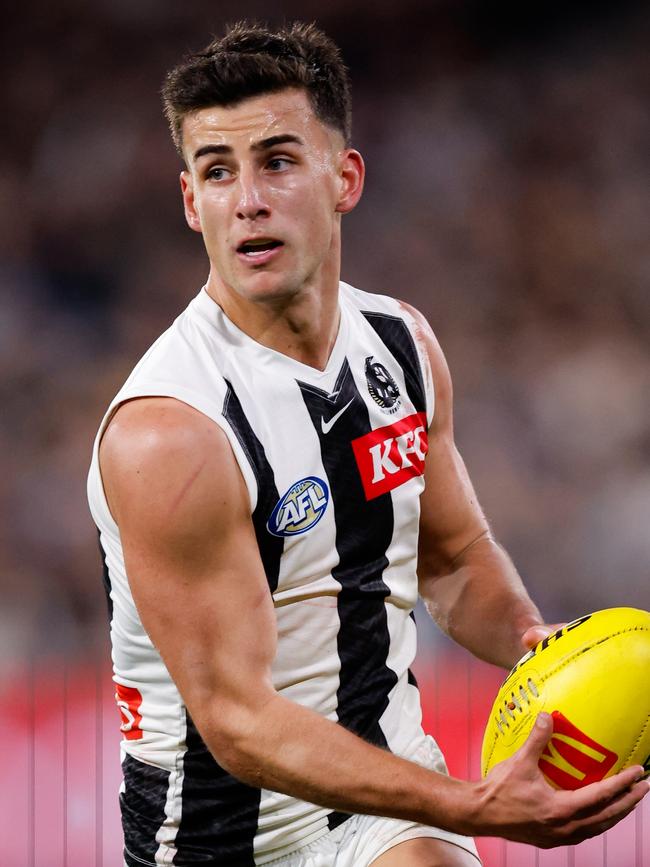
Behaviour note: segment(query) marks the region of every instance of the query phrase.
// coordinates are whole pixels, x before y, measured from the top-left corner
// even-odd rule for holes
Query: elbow
[[[458,609],[463,604],[466,588],[465,576],[461,573],[456,572],[445,575],[437,575],[420,582],[420,595],[430,616],[444,632],[453,637],[454,625]]]
[[[196,716],[194,720],[199,733],[216,761],[225,771],[247,785],[262,786],[262,757],[263,749],[261,733],[263,722],[260,709],[233,703],[215,701],[208,712]]]

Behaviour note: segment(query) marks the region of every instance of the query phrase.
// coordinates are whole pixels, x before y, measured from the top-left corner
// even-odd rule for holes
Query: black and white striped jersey
[[[109,407],[95,442],[88,484],[90,508],[99,529],[111,615],[111,632],[116,698],[122,715],[124,783],[120,795],[128,865],[262,865],[313,841],[347,817],[288,796],[244,785],[224,771],[207,750],[162,660],[143,627],[130,591],[119,534],[104,497],[98,463],[98,442],[117,405],[138,396],[172,396],[196,408],[225,430],[246,482],[255,534],[277,614],[278,648],[272,671],[277,692],[339,723],[369,741],[403,755],[411,754],[423,739],[419,695],[409,668],[415,654],[416,554],[428,426],[433,416],[433,391],[428,361],[414,338],[414,322],[402,306],[392,298],[364,293],[344,283],[340,284],[340,328],[328,364],[322,372],[259,344],[236,327],[203,289],[144,356]]]

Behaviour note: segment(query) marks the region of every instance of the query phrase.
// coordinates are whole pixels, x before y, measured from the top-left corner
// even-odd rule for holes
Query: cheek
[[[196,202],[196,208],[201,220],[202,230],[204,237],[212,243],[222,244],[223,243],[228,243],[229,231],[229,226],[225,202],[220,201],[218,197],[205,197]]]
[[[295,189],[291,203],[287,203],[294,220],[298,225],[298,229],[302,235],[307,235],[313,243],[318,244],[319,240],[328,244],[335,221],[335,207],[333,194],[329,185],[321,184],[310,184]]]
[[[331,172],[314,172],[301,175],[297,174],[290,178],[283,178],[281,182],[271,188],[273,199],[285,209],[303,214],[312,213],[316,215],[334,213],[336,206],[338,191],[336,181]]]

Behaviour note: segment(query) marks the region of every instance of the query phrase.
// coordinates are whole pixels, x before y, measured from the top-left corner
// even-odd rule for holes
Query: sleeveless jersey
[[[124,777],[120,797],[127,865],[241,866],[267,863],[311,842],[348,817],[283,794],[247,786],[228,774],[210,754],[161,658],[144,629],[129,588],[119,531],[105,500],[98,463],[98,444],[109,419],[123,401],[142,396],[170,396],[199,409],[225,431],[246,482],[253,524],[277,618],[278,645],[273,667],[274,686],[280,694],[342,725],[369,742],[408,756],[422,743],[420,699],[410,668],[417,647],[413,611],[417,598],[416,560],[420,507],[428,428],[433,416],[433,392],[428,361],[414,337],[414,321],[395,299],[366,293],[340,283],[340,329],[326,368],[322,372],[257,343],[234,325],[204,289],[147,352],[110,405],[95,441],[88,483],[90,509],[99,530],[109,608],[116,699],[122,716],[122,764]]]

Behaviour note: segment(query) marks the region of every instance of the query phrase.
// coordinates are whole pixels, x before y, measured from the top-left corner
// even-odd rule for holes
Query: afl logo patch
[[[401,404],[400,391],[395,381],[384,365],[374,360],[374,356],[368,356],[365,361],[365,374],[369,392],[374,401],[388,414],[396,413]]]
[[[276,505],[267,523],[267,528],[270,533],[276,536],[285,537],[301,534],[309,530],[317,524],[325,513],[329,500],[329,492],[327,484],[322,480],[316,477],[311,476],[302,479],[292,485]]]

